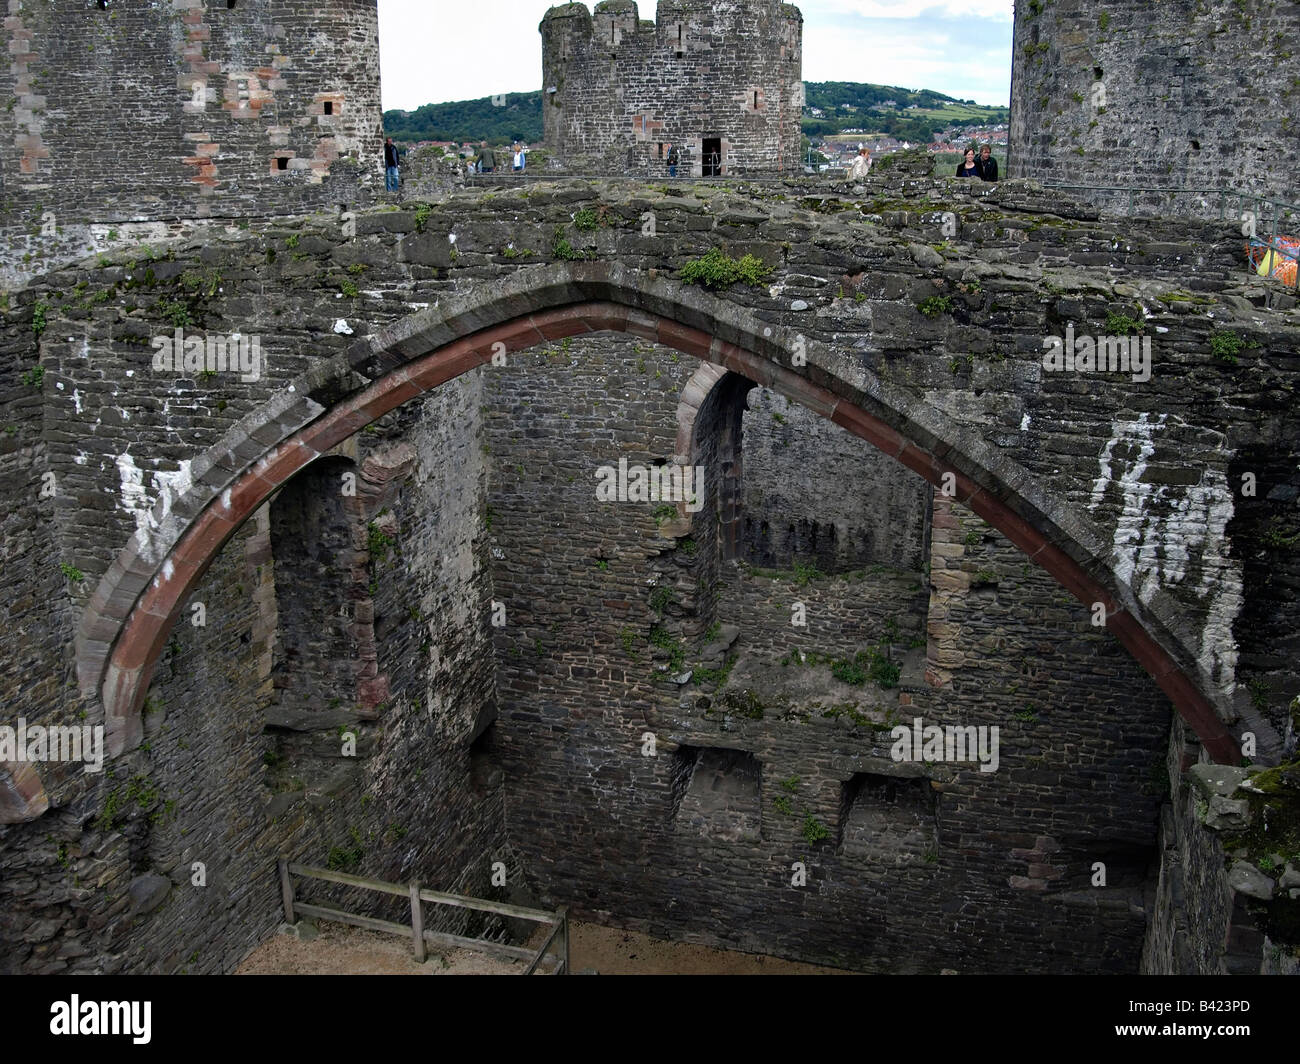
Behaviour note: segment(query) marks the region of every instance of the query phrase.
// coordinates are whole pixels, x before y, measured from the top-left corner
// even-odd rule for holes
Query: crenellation
[[[581,3],[550,9],[540,26],[543,43],[543,116],[551,167],[571,172],[667,177],[667,145],[676,145],[681,153],[680,173],[697,176],[792,172],[799,170],[801,99],[801,16],[796,8],[770,0],[680,1],[659,4],[656,23],[638,21],[636,4],[621,2],[597,4],[593,15]]]

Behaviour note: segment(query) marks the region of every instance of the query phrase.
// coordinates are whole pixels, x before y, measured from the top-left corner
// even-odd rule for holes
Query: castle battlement
[[[572,172],[666,176],[668,145],[676,145],[682,156],[682,172],[698,176],[790,171],[799,168],[800,120],[802,109],[802,16],[795,6],[771,0],[662,0],[656,21],[642,20],[635,0],[604,0],[591,11],[579,2],[549,9],[539,27],[543,42],[543,111],[546,140],[556,166]]]

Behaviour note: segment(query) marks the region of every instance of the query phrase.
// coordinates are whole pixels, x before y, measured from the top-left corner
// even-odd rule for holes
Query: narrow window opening
[[[324,115],[332,115],[334,112],[334,105],[332,101],[326,101],[324,104]]]
[[[468,746],[469,771],[471,785],[479,794],[495,790],[502,782],[505,776],[496,762],[494,716],[488,715],[477,725],[481,729]]]
[[[236,0],[226,0],[226,5],[227,9],[234,9],[236,6]]]
[[[287,171],[288,158],[282,156],[276,158],[276,168],[280,171]]]
[[[757,90],[753,93],[753,106],[755,110],[758,110],[759,104],[759,94]]]

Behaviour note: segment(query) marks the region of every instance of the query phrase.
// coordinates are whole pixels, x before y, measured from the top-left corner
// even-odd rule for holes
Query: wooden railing
[[[427,957],[426,944],[471,949],[506,958],[530,962],[521,975],[532,975],[543,963],[553,965],[552,975],[570,975],[568,910],[563,907],[553,913],[524,907],[422,889],[415,880],[405,886],[294,862],[282,857],[278,863],[286,923],[293,925],[301,915],[324,919],[409,938],[416,961],[423,963]],[[492,913],[553,926],[551,932],[537,950],[424,929],[423,906],[425,902]],[[410,901],[410,925],[349,913],[342,910],[301,901],[294,895],[293,876],[342,884],[396,896],[407,896]],[[558,943],[558,952],[549,952]]]

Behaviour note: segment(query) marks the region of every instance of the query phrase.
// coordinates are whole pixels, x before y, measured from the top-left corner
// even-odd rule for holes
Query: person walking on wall
[[[676,146],[668,144],[667,161],[668,174],[670,178],[677,178],[677,170],[680,163],[680,155]]]
[[[848,175],[850,180],[858,181],[866,178],[872,166],[872,160],[870,152],[866,147],[861,147],[852,164]]]
[[[384,145],[385,185],[386,191],[395,192],[399,190],[400,185],[399,152],[391,137],[388,137]]]
[[[496,161],[495,153],[491,147],[484,141],[479,154],[480,173],[492,173],[495,171]]]
[[[990,144],[984,144],[976,164],[981,180],[988,182],[996,182],[999,178],[998,165],[997,160],[992,157]]]
[[[963,162],[958,165],[956,169],[956,176],[964,178],[977,178],[981,176],[980,172],[975,160],[975,150],[973,147],[965,149]]]

